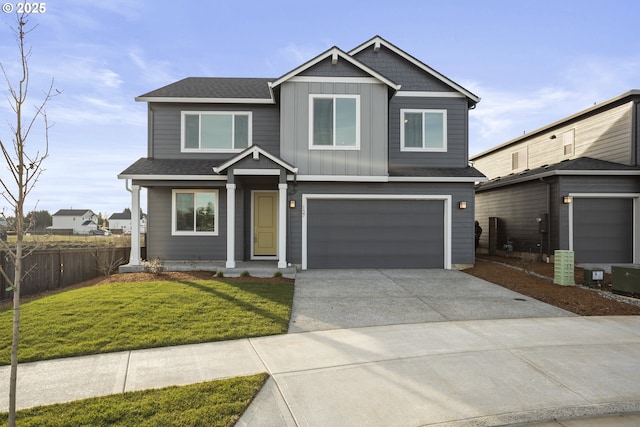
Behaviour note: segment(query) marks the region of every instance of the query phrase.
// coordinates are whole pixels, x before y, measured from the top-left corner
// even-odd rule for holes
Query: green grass
[[[21,321],[19,355],[20,362],[147,348],[236,339],[287,333],[293,295],[293,283],[217,280],[169,281],[106,284],[67,291],[26,302],[21,305]],[[8,308],[0,311],[0,364],[10,364],[12,310]]]
[[[90,426],[94,427],[107,426],[135,426],[139,427],[180,426],[230,426],[234,424],[266,380],[267,373],[252,376],[221,380],[180,387],[168,387],[163,389],[139,391],[34,408],[18,411],[16,421],[21,427],[36,426],[60,427],[65,426]],[[6,426],[8,413],[0,413],[0,421]]]

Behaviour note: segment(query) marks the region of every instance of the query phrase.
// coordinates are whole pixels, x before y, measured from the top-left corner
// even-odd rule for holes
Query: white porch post
[[[226,268],[236,268],[235,257],[235,194],[236,184],[232,183],[226,183],[227,197],[227,255]]]
[[[132,266],[137,266],[141,265],[140,256],[140,185],[131,185],[131,228],[131,245],[129,265]]]
[[[287,223],[286,219],[287,215],[287,184],[281,184],[278,185],[279,191],[278,228],[278,268],[287,268],[286,250],[287,244],[286,239],[287,235],[286,231]]]

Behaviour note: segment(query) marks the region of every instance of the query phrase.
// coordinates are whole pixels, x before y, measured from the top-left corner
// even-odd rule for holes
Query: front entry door
[[[278,206],[278,193],[274,191],[255,191],[253,195],[253,256],[262,257],[262,256],[275,257],[277,254],[277,238],[278,234],[277,230],[278,214],[277,210]]]

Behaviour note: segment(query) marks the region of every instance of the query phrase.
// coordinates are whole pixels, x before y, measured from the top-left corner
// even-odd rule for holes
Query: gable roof
[[[443,83],[461,93],[462,94],[475,104],[480,101],[480,97],[474,94],[470,91],[461,86],[406,52],[379,36],[374,36],[373,38],[367,41],[348,52],[348,54],[352,56],[372,46],[376,50],[383,46],[414,65]]]
[[[577,121],[602,112],[634,100],[640,103],[640,90],[631,90],[596,105],[595,105],[569,116],[511,140],[474,155],[470,157],[470,160],[475,160],[512,145],[536,136],[542,133],[550,131],[555,128],[566,125],[572,122]]]
[[[179,102],[196,103],[200,102],[231,103],[274,104],[275,100],[268,83],[274,79],[269,78],[228,78],[206,77],[189,77],[139,96],[134,99],[140,102]]]
[[[53,214],[52,216],[81,216],[90,211],[92,215],[96,215],[89,209],[60,209],[60,210]]]
[[[287,81],[326,59],[331,58],[333,64],[340,60],[343,60],[358,68],[396,91],[400,89],[400,85],[397,84],[381,74],[351,56],[337,47],[334,46],[323,53],[310,60],[279,78],[274,82],[270,84],[270,88],[274,88]]]
[[[518,173],[513,173],[504,177],[498,177],[479,185],[476,190],[484,190],[518,183],[556,175],[571,175],[575,176],[579,175],[602,176],[640,176],[640,167],[632,166],[586,157],[575,158],[577,159],[566,160],[550,165],[546,165],[536,168]]]
[[[254,157],[262,155],[275,163],[281,167],[295,174],[298,170],[297,168],[291,165],[282,159],[267,152],[258,145],[252,145],[240,153],[218,166],[213,168],[214,172],[219,174],[236,163],[250,155],[254,156]]]

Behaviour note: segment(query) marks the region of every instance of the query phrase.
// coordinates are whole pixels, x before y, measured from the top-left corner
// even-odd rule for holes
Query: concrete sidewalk
[[[133,351],[24,364],[19,367],[18,406],[22,408],[143,389],[185,384],[263,372],[271,373],[270,379],[238,424],[245,426],[283,425],[314,426],[424,426],[499,425],[621,413],[640,412],[640,317],[631,317],[563,317],[419,323],[309,332],[226,342]],[[0,410],[7,410],[9,367],[0,367]],[[632,416],[618,419],[636,421]]]

